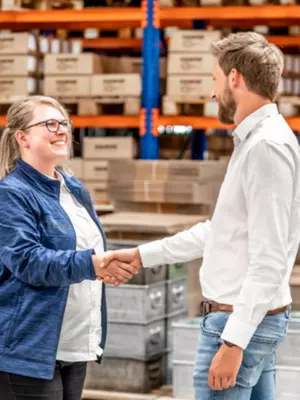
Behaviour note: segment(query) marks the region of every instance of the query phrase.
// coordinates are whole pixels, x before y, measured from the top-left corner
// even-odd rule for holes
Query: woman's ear
[[[17,130],[15,134],[15,136],[16,140],[19,145],[20,146],[24,148],[29,148],[28,137],[28,136],[24,131],[18,130]]]

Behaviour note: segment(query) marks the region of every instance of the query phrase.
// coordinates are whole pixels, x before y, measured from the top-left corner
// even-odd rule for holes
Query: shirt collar
[[[234,131],[233,133],[233,137],[239,141],[241,141],[245,140],[249,133],[253,130],[255,126],[261,122],[261,121],[270,116],[275,115],[279,113],[276,104],[268,104],[263,106],[245,118],[237,127]]]

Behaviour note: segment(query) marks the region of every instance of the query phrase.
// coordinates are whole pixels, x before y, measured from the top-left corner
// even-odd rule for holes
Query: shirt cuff
[[[138,246],[142,262],[143,267],[146,268],[158,266],[164,264],[163,249],[163,248],[162,244],[160,240],[156,240],[158,241],[155,241]]]
[[[257,326],[252,325],[239,320],[233,313],[229,318],[222,334],[221,339],[225,340],[238,346],[242,348],[242,349],[246,349],[249,343],[257,328]]]

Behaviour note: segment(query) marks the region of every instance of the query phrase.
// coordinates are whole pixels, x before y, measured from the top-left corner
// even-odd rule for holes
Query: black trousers
[[[77,362],[73,363],[57,361],[55,371],[54,378],[51,380],[38,379],[4,372],[0,372],[0,400],[81,400],[82,393],[86,372],[87,362]]]

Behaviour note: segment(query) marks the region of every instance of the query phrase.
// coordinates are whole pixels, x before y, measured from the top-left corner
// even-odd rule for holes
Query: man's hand
[[[209,374],[208,383],[211,390],[223,390],[227,389],[236,385],[236,378],[239,370],[242,363],[243,355],[243,349],[236,346],[230,347],[225,344],[223,344],[218,352],[215,356],[210,367]]]
[[[124,283],[131,279],[133,275],[137,273],[137,269],[133,266],[127,263],[123,263],[122,261],[116,260],[111,261],[110,263],[103,266],[102,260],[104,259],[100,256],[93,255],[92,258],[94,266],[97,279],[103,280],[105,284],[106,283],[113,284],[117,286],[121,283]]]
[[[102,258],[102,263],[101,261],[100,267],[107,267],[112,261],[117,260],[123,264],[126,263],[126,264],[130,264],[136,271],[137,274],[142,265],[142,262],[140,254],[138,247],[135,247],[137,248],[112,251],[110,251],[106,252]]]

